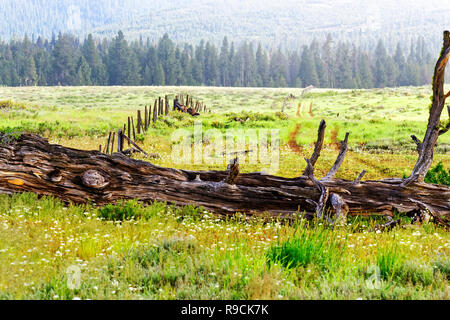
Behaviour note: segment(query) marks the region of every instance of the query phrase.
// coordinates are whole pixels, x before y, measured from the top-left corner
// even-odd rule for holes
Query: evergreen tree
[[[138,85],[140,81],[139,67],[136,55],[133,50],[130,49],[127,42],[124,38],[122,31],[119,31],[117,36],[113,40],[108,52],[107,61],[107,66],[109,82],[110,85]]]
[[[371,69],[368,55],[365,53],[361,53],[359,59],[359,64],[360,76],[361,86],[362,88],[366,88],[368,89],[373,88],[374,84],[373,79],[373,75]]]
[[[289,66],[288,67],[288,83],[290,87],[296,87],[297,84],[299,84],[299,78],[300,62],[300,58],[297,52],[293,52],[289,54],[288,61]]]
[[[167,32],[159,41],[157,50],[159,62],[160,62],[163,68],[165,77],[165,85],[176,85],[177,79],[176,69],[175,66],[176,62],[175,55],[175,47],[173,42],[169,38]]]
[[[321,82],[321,86],[329,88],[335,88],[335,80],[334,76],[335,72],[335,66],[333,58],[333,51],[332,47],[333,43],[333,39],[329,33],[322,47],[322,58],[324,69],[324,74],[323,79]]]
[[[220,85],[225,86],[231,86],[229,74],[230,63],[229,58],[229,45],[227,37],[225,36],[223,40],[220,52],[219,61],[219,71]]]
[[[89,66],[91,70],[91,76],[92,84],[97,85],[105,85],[108,83],[106,66],[104,64],[100,56],[99,52],[91,34],[89,34],[83,45],[82,49],[82,53]]]
[[[396,80],[396,84],[399,86],[404,86],[408,84],[407,74],[406,63],[402,48],[400,44],[401,43],[397,43],[396,50],[394,56],[394,62],[396,65],[398,69],[398,76]]]
[[[204,73],[204,80],[205,85],[212,86],[216,85],[218,81],[218,66],[217,59],[218,61],[217,55],[216,48],[208,42],[207,41],[204,53],[204,69],[203,67]]]
[[[257,73],[259,77],[256,82],[258,86],[262,86],[266,87],[269,86],[270,75],[269,70],[269,65],[268,58],[266,53],[262,48],[260,43],[256,52],[255,63],[256,61],[256,67]]]
[[[301,58],[300,69],[300,77],[302,81],[303,86],[307,86],[312,85],[316,87],[320,85],[313,57],[308,47],[304,45]]]
[[[387,85],[388,77],[386,68],[387,66],[387,53],[382,40],[380,39],[378,42],[375,52],[375,70],[374,68],[375,85],[376,87],[381,88],[385,87]]]
[[[73,85],[80,86],[88,86],[92,84],[91,79],[91,69],[88,63],[84,57],[85,56],[81,56],[78,61],[76,69],[76,74],[73,83]]]
[[[75,44],[75,40],[72,36],[65,34],[59,34],[58,39],[54,44],[54,48],[52,52],[52,84],[57,85],[72,85],[74,78],[78,53],[77,48]]]

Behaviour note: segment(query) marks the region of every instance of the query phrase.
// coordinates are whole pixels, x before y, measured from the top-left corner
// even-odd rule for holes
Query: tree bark
[[[272,215],[290,216],[299,210],[315,213],[316,207],[311,203],[311,199],[317,203],[322,194],[308,177],[286,178],[258,173],[239,174],[233,178],[233,184],[229,184],[224,181],[230,177],[230,170],[220,171],[190,171],[159,167],[143,161],[130,159],[120,153],[109,155],[96,151],[83,151],[50,144],[44,138],[34,135],[25,134],[16,139],[8,139],[0,134],[0,170],[0,193],[9,194],[16,192],[32,192],[42,195],[48,195],[76,203],[84,203],[91,201],[99,205],[104,205],[120,199],[138,199],[144,202],[150,202],[154,200],[172,202],[178,205],[194,204],[219,214],[233,214],[239,212],[254,214],[266,212]],[[438,185],[413,183],[405,187],[401,186],[402,179],[389,179],[377,181],[361,181],[357,184],[347,180],[334,179],[319,182],[331,192],[339,195],[348,207],[349,214],[382,213],[394,210],[405,213],[418,208],[417,201],[426,205],[435,214],[450,217],[450,187]]]
[[[445,102],[446,96],[444,92],[444,81],[445,69],[450,56],[450,31],[444,31],[443,46],[435,67],[432,85],[433,94],[432,103],[429,114],[427,129],[423,140],[421,143],[415,136],[411,136],[417,145],[419,156],[410,176],[404,181],[402,185],[405,186],[413,182],[423,183],[426,174],[432,164],[433,158],[434,147],[439,136],[448,130],[440,130],[440,118]]]

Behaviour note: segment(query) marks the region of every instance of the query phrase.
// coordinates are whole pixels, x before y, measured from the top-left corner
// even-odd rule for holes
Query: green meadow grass
[[[165,203],[154,203],[146,207],[134,201],[99,209],[93,204],[82,206],[65,206],[57,200],[46,197],[39,199],[33,194],[19,194],[12,197],[0,195],[0,298],[5,299],[254,299],[448,299],[449,260],[448,253],[450,243],[447,232],[430,224],[425,227],[397,228],[387,233],[376,233],[371,231],[375,221],[362,218],[351,218],[345,227],[332,230],[318,222],[308,226],[302,220],[295,220],[290,223],[238,216],[219,219],[202,209],[189,206],[180,208]],[[75,267],[80,269],[80,286],[70,287],[70,270]],[[375,276],[380,286],[370,287],[370,279]],[[125,211],[131,213],[125,216],[120,213]]]
[[[204,209],[190,206],[182,207],[156,202],[145,206],[137,201],[121,202],[101,208],[92,203],[85,205],[64,204],[55,199],[27,193],[0,197],[0,299],[337,299],[448,299],[449,261],[450,238],[447,231],[432,225],[400,227],[385,233],[372,232],[374,225],[383,221],[382,217],[349,217],[347,226],[333,229],[319,221],[309,224],[299,219],[288,222],[238,215],[220,220]],[[226,160],[213,164],[173,163],[171,134],[178,129],[193,130],[194,120],[201,120],[203,133],[214,128],[224,133],[230,129],[280,129],[280,155],[278,175],[289,177],[300,176],[305,166],[304,157],[309,157],[313,151],[320,119],[326,119],[327,125],[324,147],[316,167],[315,176],[324,176],[337,157],[340,142],[349,131],[349,151],[336,177],[353,179],[364,169],[368,171],[364,179],[377,179],[409,175],[417,157],[411,133],[421,138],[425,131],[431,92],[429,87],[363,90],[334,90],[316,89],[302,97],[300,89],[170,87],[100,87],[0,88],[0,113],[0,130],[15,133],[25,131],[44,135],[53,143],[86,150],[97,150],[100,144],[104,145],[109,131],[122,127],[128,116],[136,114],[136,110],[153,103],[156,96],[189,94],[205,103],[211,111],[196,118],[176,112],[161,118],[139,137],[140,144],[147,152],[159,154],[153,159],[133,156],[162,166],[200,170],[226,169]],[[435,152],[433,166],[441,162],[444,169],[450,167],[450,134],[440,136]],[[241,172],[260,171],[264,165],[247,163],[244,158],[239,160]],[[72,288],[73,268],[80,270],[80,285]],[[299,148],[292,151],[288,143],[295,128],[299,130],[294,139]],[[284,115],[280,112],[286,97],[292,93],[296,98],[287,101]],[[402,217],[403,223],[409,225],[409,218]],[[234,118],[250,119],[241,123]],[[299,102],[303,106],[297,114]],[[312,114],[308,111],[312,102]]]

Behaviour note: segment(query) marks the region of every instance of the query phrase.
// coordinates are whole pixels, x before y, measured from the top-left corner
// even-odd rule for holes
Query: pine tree
[[[73,85],[78,86],[88,86],[92,84],[91,79],[91,69],[88,63],[84,57],[85,56],[81,56],[77,64],[76,70],[76,74],[73,81]]]
[[[352,68],[351,57],[348,46],[346,44],[340,43],[337,50],[337,73],[336,77],[337,83],[339,88],[356,88],[356,83],[353,77],[353,72]]]
[[[218,66],[217,59],[218,61],[217,55],[216,48],[208,42],[207,41],[204,53],[204,77],[205,85],[212,86],[216,85],[216,84],[218,80],[218,69],[217,71]]]
[[[322,47],[322,58],[324,69],[324,78],[321,82],[321,87],[334,88],[335,86],[335,81],[334,77],[335,71],[335,67],[333,57],[333,40],[330,34],[328,34],[326,39]]]
[[[317,87],[320,85],[313,57],[308,47],[304,45],[301,58],[300,69],[300,77],[304,86],[308,86],[311,85]]]
[[[269,64],[266,52],[262,49],[261,44],[259,44],[257,50],[255,59],[256,63],[256,68],[260,81],[256,83],[258,84],[257,85],[266,87],[269,86],[270,75],[269,72]]]
[[[107,74],[106,67],[103,62],[100,56],[99,52],[91,34],[89,34],[83,45],[82,49],[82,53],[90,68],[92,72],[91,73],[92,84],[97,85],[106,85],[108,81],[107,80]]]
[[[229,45],[227,37],[225,36],[222,42],[219,59],[219,67],[220,85],[225,86],[229,86],[231,85],[229,77],[229,70],[230,66],[229,59]]]
[[[297,52],[293,52],[289,54],[288,61],[288,83],[290,87],[295,87],[298,83],[299,74],[300,66],[300,58]]]
[[[76,63],[78,59],[78,49],[75,44],[75,40],[72,36],[65,34],[59,34],[58,39],[55,43],[54,48],[52,52],[52,84],[57,85],[72,85],[74,78],[76,66]]]
[[[404,86],[408,84],[407,74],[406,63],[402,48],[399,41],[399,43],[397,43],[396,50],[394,56],[394,61],[398,68],[398,76],[396,80],[396,84],[399,86]]]
[[[386,68],[387,66],[387,53],[382,40],[380,39],[378,42],[375,52],[375,67],[374,71],[375,83],[375,87],[379,88],[383,88],[387,85],[388,77]]]
[[[127,42],[124,38],[122,31],[119,31],[117,36],[113,39],[110,47],[108,52],[107,61],[107,66],[109,82],[110,85],[125,85],[129,80],[130,55],[131,55],[130,49]]]
[[[373,79],[373,75],[371,69],[368,55],[365,53],[361,53],[359,59],[359,66],[360,74],[361,88],[365,88],[368,89],[373,88],[374,84]]]
[[[159,62],[161,63],[164,71],[165,85],[176,85],[177,77],[175,65],[176,61],[175,56],[175,47],[173,42],[169,38],[167,32],[159,41],[157,50]]]

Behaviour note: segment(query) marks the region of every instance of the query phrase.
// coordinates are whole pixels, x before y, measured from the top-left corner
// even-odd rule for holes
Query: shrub
[[[446,258],[443,259],[441,258],[433,262],[433,266],[434,270],[439,270],[447,279],[448,281],[450,278],[450,259]]]
[[[442,162],[439,162],[436,166],[429,170],[425,177],[425,182],[430,183],[436,184],[440,184],[450,186],[450,168],[446,171],[444,167]]]
[[[282,120],[287,120],[289,118],[287,114],[283,112],[277,112],[276,111],[275,116],[278,118]]]
[[[104,219],[108,220],[119,221],[135,219],[141,217],[143,214],[143,210],[142,206],[140,206],[136,200],[131,200],[126,202],[120,202],[116,204],[109,204],[104,207],[99,209],[99,216]]]
[[[13,108],[20,109],[25,109],[26,107],[25,105],[21,103],[17,103],[10,100],[6,101],[0,101],[0,109],[15,109]]]

